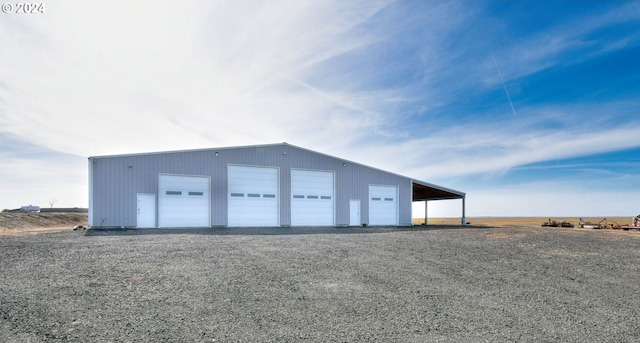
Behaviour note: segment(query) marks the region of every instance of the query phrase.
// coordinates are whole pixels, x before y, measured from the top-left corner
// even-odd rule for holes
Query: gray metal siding
[[[229,148],[117,156],[92,157],[90,195],[92,225],[110,227],[118,226],[136,227],[136,193],[157,193],[158,173],[169,174],[202,175],[211,176],[211,222],[213,226],[227,226],[227,165],[232,164],[278,167],[280,171],[280,226],[288,226],[291,222],[291,169],[305,169],[335,171],[335,224],[340,226],[349,224],[349,199],[359,199],[362,207],[362,221],[368,223],[368,185],[373,184],[398,186],[399,226],[411,225],[411,179],[365,166],[359,164],[285,144],[264,146]]]
[[[337,197],[338,205],[337,225],[345,225],[349,223],[349,199],[360,199],[361,207],[361,220],[365,223],[369,223],[369,185],[389,185],[398,187],[398,218],[400,226],[406,226],[411,225],[411,182],[407,178],[358,165],[351,165],[347,164],[338,175],[336,187],[339,193]]]

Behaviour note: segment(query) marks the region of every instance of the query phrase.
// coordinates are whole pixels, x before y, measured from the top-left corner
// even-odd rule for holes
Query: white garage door
[[[334,176],[333,172],[301,170],[291,170],[291,225],[296,226],[334,226]]]
[[[228,166],[228,226],[279,226],[279,176],[277,168],[263,167],[233,166]]]
[[[397,225],[398,222],[397,217],[397,203],[398,205],[397,196],[397,186],[379,186],[369,185],[369,225]]]
[[[158,215],[159,227],[206,227],[210,226],[210,178],[205,176],[167,175],[159,174],[158,179]]]

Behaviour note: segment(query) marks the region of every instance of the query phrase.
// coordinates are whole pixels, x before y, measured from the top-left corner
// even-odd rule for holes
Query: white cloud
[[[378,123],[367,120],[351,120],[355,116],[376,117],[373,113],[348,96],[319,91],[299,80],[315,64],[367,44],[373,39],[355,28],[385,6],[385,2],[350,3],[332,2],[272,2],[264,4],[240,1],[181,5],[152,2],[93,4],[70,2],[50,7],[42,21],[23,19],[1,25],[5,50],[2,57],[8,67],[0,71],[6,87],[2,98],[6,103],[0,114],[3,131],[21,137],[35,144],[79,155],[268,142],[289,139],[292,123],[297,128],[292,137],[310,137],[309,141],[321,141],[319,136],[328,134],[323,124],[342,119],[365,129]]]
[[[58,1],[47,5],[47,13],[37,16],[4,15],[0,27],[0,123],[0,132],[49,151],[79,156],[287,142],[428,181],[434,178],[501,172],[522,164],[639,146],[638,123],[580,123],[582,112],[590,118],[610,118],[609,111],[632,117],[639,104],[608,103],[596,106],[533,106],[518,108],[519,118],[477,121],[472,119],[449,125],[451,117],[420,121],[421,128],[412,127],[414,116],[428,117],[432,110],[453,103],[477,85],[493,87],[499,81],[492,61],[485,69],[488,44],[461,33],[472,28],[483,9],[463,2],[394,3],[390,1],[229,1],[176,3],[163,1],[107,2]],[[574,26],[558,27],[497,50],[495,56],[506,79],[524,76],[555,64],[562,53],[576,50],[586,35],[599,28],[637,18],[632,4]],[[0,174],[18,184],[41,178],[36,170],[50,169],[60,177],[69,169],[52,158],[14,156]],[[375,81],[398,70],[414,72],[405,81],[381,85]],[[616,49],[637,43],[633,35],[628,35],[592,51]],[[84,164],[61,184],[59,192],[87,176]],[[571,130],[543,127],[546,119],[556,121]],[[407,103],[422,109],[402,111]],[[12,197],[19,197],[19,187],[10,191]],[[30,171],[17,177],[15,168]],[[627,139],[611,140],[611,136],[625,135]]]
[[[640,211],[636,205],[640,200],[640,195],[632,192],[618,191],[592,191],[582,188],[568,189],[561,184],[550,183],[546,184],[535,184],[519,187],[513,190],[489,191],[481,191],[475,192],[467,198],[467,205],[469,209],[469,216],[480,215],[505,216],[571,216],[582,217],[615,216],[628,216],[637,215]]]
[[[55,200],[55,207],[73,207],[86,206],[88,195],[87,162],[85,158],[59,153],[22,143],[11,138],[0,135],[0,146],[6,147],[6,150],[0,150],[0,159],[2,163],[0,170],[1,189],[0,200],[0,209],[10,209],[32,204],[42,207],[49,207],[49,201]]]
[[[519,185],[508,188],[466,188],[467,195],[465,203],[466,211],[466,217],[492,216],[497,217],[532,217],[537,216],[560,217],[566,216],[575,217],[603,217],[610,216],[629,217],[636,216],[640,211],[637,206],[640,201],[640,195],[632,190],[604,191],[600,189],[590,190],[584,187],[569,186],[561,182],[539,182]],[[445,201],[431,201],[427,204],[428,208],[428,217],[433,218],[462,217],[462,200],[447,200]],[[416,202],[413,207],[413,218],[424,218],[424,202]]]
[[[617,122],[606,114],[610,111],[616,112],[619,117],[632,116],[637,105],[625,103],[605,103],[600,105],[587,104],[576,106],[553,106],[554,115],[545,115],[552,109],[541,106],[521,109],[523,113],[532,111],[541,115],[479,123],[475,121],[463,122],[457,125],[429,131],[424,137],[386,139],[378,144],[358,144],[349,147],[348,153],[342,152],[339,155],[381,168],[427,181],[437,179],[453,179],[457,177],[473,175],[502,174],[515,167],[543,161],[562,159],[621,150],[640,146],[640,126],[637,120],[630,119],[624,122]],[[542,127],[551,118],[555,118],[551,127]]]

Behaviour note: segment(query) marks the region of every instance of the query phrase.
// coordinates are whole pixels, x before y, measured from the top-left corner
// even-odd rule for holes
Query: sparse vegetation
[[[87,225],[87,213],[35,213],[11,212],[6,210],[0,213],[0,234],[15,233],[30,231],[42,231],[46,229],[67,228],[71,228],[76,225]]]
[[[75,212],[78,208],[71,208],[62,213],[52,212],[30,213],[14,212],[8,209],[4,209],[0,214],[0,233],[10,231],[29,231],[62,228],[71,228],[77,225],[87,226],[88,222],[86,212]],[[551,218],[546,217],[467,217],[467,223],[473,226],[492,227],[515,227],[528,226],[539,227]],[[428,225],[443,225],[460,226],[461,218],[428,218]],[[607,217],[607,220],[625,225],[630,224],[634,220],[630,217]],[[553,217],[552,220],[561,221],[572,223],[577,227],[580,221],[580,217]],[[599,223],[604,217],[582,217],[585,222]],[[424,222],[424,218],[413,218],[413,225],[422,225]]]
[[[541,226],[542,224],[550,219],[549,217],[467,217],[465,220],[474,226],[497,227],[524,226]],[[461,221],[461,218],[428,218],[428,225],[460,225]],[[580,217],[550,217],[553,220],[560,222],[564,221],[574,224],[577,228],[580,221]],[[632,220],[632,216],[627,217],[607,217],[610,221],[614,221],[621,224],[631,224]],[[588,221],[597,223],[603,219],[603,217],[583,217],[584,221]],[[413,225],[422,225],[424,222],[424,218],[413,218]]]

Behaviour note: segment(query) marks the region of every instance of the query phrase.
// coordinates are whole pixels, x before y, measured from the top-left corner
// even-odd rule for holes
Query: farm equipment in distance
[[[640,215],[639,215],[632,219],[632,225],[621,225],[614,221],[604,218],[596,224],[589,222],[584,222],[582,218],[580,218],[580,222],[579,227],[581,228],[604,229],[613,229],[615,230],[620,229],[624,230],[635,229],[640,229]]]
[[[559,221],[553,220],[550,218],[549,217],[548,221],[542,224],[543,227],[574,227],[574,225],[568,222],[564,221]]]

